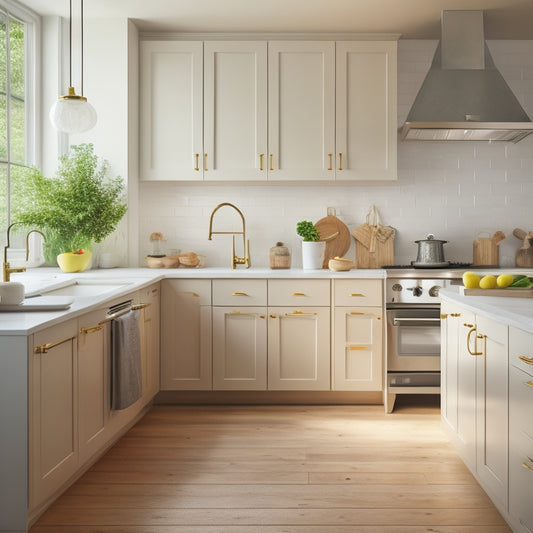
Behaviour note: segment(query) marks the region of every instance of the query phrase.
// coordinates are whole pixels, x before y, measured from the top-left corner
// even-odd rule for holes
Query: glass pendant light
[[[96,112],[92,106],[83,95],[77,95],[72,84],[72,0],[70,0],[69,46],[69,83],[68,94],[60,96],[51,108],[49,116],[54,128],[61,132],[70,133],[79,133],[90,130],[96,124],[97,118]],[[81,46],[81,90],[83,94],[83,0],[80,0],[81,10],[81,36],[80,40]]]

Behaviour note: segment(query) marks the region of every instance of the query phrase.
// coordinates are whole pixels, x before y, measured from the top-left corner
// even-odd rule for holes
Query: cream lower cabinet
[[[213,390],[266,390],[267,386],[267,281],[246,279],[216,279],[212,281],[213,303]]]
[[[506,509],[508,504],[508,326],[482,316],[476,315],[477,332],[476,336],[477,344],[474,349],[478,354],[476,362],[476,423],[477,433],[476,468],[477,474],[486,491]]]
[[[383,390],[383,340],[384,333],[383,318],[383,289],[381,280],[335,280],[333,282],[333,302],[334,306],[333,325],[333,352],[332,356],[333,368],[333,390],[370,391],[378,391]]]
[[[300,307],[296,309],[288,307],[269,307],[268,312],[269,317],[268,330],[268,390],[330,390],[330,307]]]
[[[267,386],[266,372],[267,354],[267,349],[266,345],[267,333],[266,307],[213,307],[213,390],[266,390]]]
[[[509,335],[509,358],[510,362],[509,389],[509,512],[515,521],[517,533],[531,533],[533,529],[533,508],[532,504],[533,486],[533,342],[533,334],[521,330],[510,326]]]
[[[34,334],[29,367],[29,509],[34,508],[48,498],[75,473],[79,465],[78,442],[78,374],[77,351],[77,320],[71,320]]]
[[[287,279],[286,280],[269,280],[268,285],[268,390],[330,390],[330,280]]]
[[[212,390],[212,323],[211,300],[211,280],[198,280],[166,279],[161,282],[161,376],[160,381],[162,390]]]
[[[142,345],[143,379],[142,384],[143,396],[145,400],[150,401],[159,390],[160,376],[160,288],[159,283],[138,291],[138,299],[140,304],[146,304],[147,306],[143,308],[141,317],[142,325],[141,331],[142,335],[141,341]]]
[[[383,384],[382,361],[382,344],[383,334],[382,307],[356,307],[350,308],[336,307],[334,313],[334,344],[333,365],[334,369],[333,386],[334,390],[381,391]]]
[[[78,367],[78,384],[79,440],[80,462],[84,462],[97,452],[105,443],[109,437],[110,397],[110,323],[99,324],[105,317],[105,310],[98,310],[83,316],[78,322],[78,351],[77,355]]]
[[[443,424],[443,428],[451,439],[463,461],[474,471],[476,467],[476,359],[477,359],[474,340],[476,335],[476,318],[474,313],[444,300],[441,307],[441,330],[442,340],[441,363],[441,408]]]

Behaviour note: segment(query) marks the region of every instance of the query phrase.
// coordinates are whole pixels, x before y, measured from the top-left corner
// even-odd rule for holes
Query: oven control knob
[[[396,283],[392,285],[392,290],[396,292],[401,292],[402,290],[402,286],[400,284]]]
[[[423,288],[419,286],[417,286],[406,289],[412,291],[414,297],[419,297],[421,296],[423,292]]]
[[[437,285],[433,286],[429,289],[429,295],[432,297],[437,297],[439,296],[439,292],[441,287]]]

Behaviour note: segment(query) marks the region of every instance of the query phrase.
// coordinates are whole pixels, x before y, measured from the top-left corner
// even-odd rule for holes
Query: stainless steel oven
[[[396,308],[387,310],[388,371],[422,371],[426,372],[435,371],[440,371],[440,312],[439,307],[433,308]]]
[[[453,280],[461,277],[462,271],[432,271],[416,269],[407,269],[401,273],[396,271],[387,272],[386,288],[387,342],[387,394],[386,407],[388,412],[392,412],[397,394],[440,394],[440,345],[441,341],[440,324],[440,289],[450,285]]]

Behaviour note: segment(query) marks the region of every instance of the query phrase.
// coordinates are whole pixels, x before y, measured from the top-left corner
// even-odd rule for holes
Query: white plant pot
[[[326,244],[325,241],[312,242],[306,241],[302,241],[302,263],[303,269],[322,269]]]

